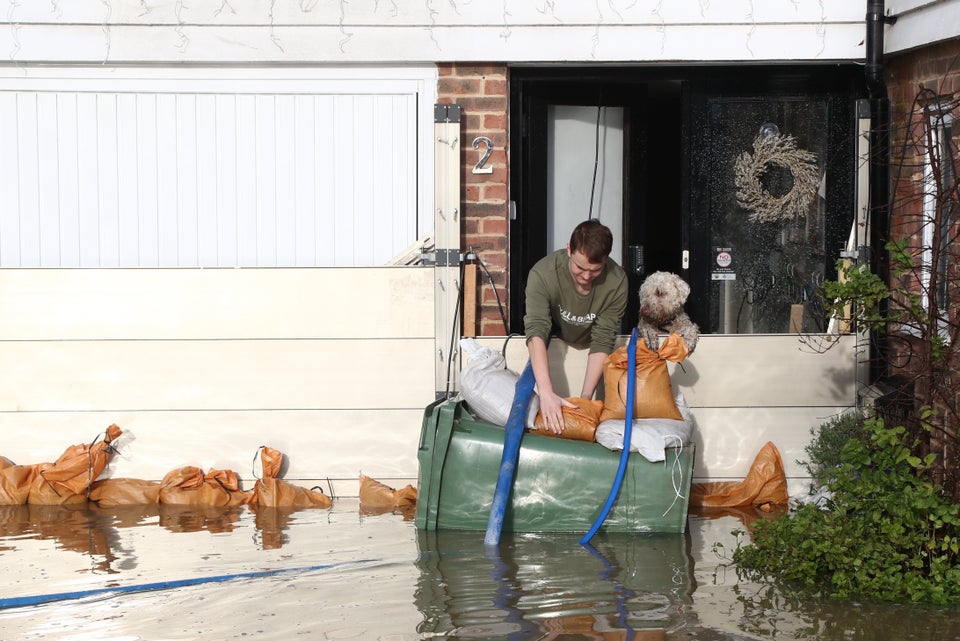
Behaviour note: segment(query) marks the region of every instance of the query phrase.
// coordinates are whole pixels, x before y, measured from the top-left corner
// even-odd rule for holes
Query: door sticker
[[[715,247],[715,257],[713,269],[711,273],[711,280],[736,280],[736,275],[734,265],[732,248],[728,247]]]

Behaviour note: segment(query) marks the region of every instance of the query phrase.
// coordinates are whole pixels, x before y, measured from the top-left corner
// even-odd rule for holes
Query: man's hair
[[[589,219],[580,223],[572,232],[569,244],[571,253],[580,252],[592,263],[598,263],[604,260],[611,253],[613,241],[612,231],[596,219]]]

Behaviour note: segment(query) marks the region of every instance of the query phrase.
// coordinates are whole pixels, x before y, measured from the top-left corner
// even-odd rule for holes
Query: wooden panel
[[[82,270],[40,269],[0,270],[0,335],[6,340],[92,339],[298,338],[433,337],[433,269],[414,267],[352,269],[136,269]]]
[[[0,343],[0,366],[6,378],[0,390],[0,411],[193,409],[421,408],[433,400],[434,380],[433,338],[396,340],[326,340],[8,341]]]
[[[186,465],[233,470],[246,480],[248,489],[253,477],[253,460],[261,444],[280,450],[288,457],[284,479],[310,485],[329,478],[344,481],[337,484],[338,492],[356,497],[360,472],[382,481],[415,482],[418,470],[416,457],[423,409],[389,410],[326,410],[219,411],[143,411],[0,413],[0,433],[4,434],[2,454],[19,465],[53,461],[70,445],[91,442],[112,423],[118,424],[125,432],[118,441],[119,455],[114,457],[107,471],[108,476],[159,480],[167,471]]]
[[[824,353],[816,353],[808,346],[802,344],[797,335],[702,335],[694,354],[679,366],[671,363],[671,381],[676,389],[683,392],[691,407],[850,406],[856,401],[856,365],[857,359],[855,337],[850,335],[841,337],[837,345]],[[586,363],[587,350],[575,350],[555,340],[551,345],[551,365],[555,381],[564,396],[579,392]],[[521,371],[527,358],[524,340],[520,337],[508,341],[508,366],[515,371]],[[504,342],[503,338],[478,339],[483,343],[500,350]],[[627,337],[620,337],[619,344],[625,344]]]

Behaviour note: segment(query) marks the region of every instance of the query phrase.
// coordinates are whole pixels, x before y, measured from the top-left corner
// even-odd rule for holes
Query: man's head
[[[607,258],[612,248],[612,233],[608,228],[595,219],[591,219],[580,223],[574,230],[567,248],[569,259],[569,269],[577,288],[583,293],[589,292],[592,287],[592,283],[600,276],[606,263]]]
[[[589,219],[579,224],[572,232],[567,251],[571,254],[580,252],[590,263],[604,263],[612,249],[613,239],[612,232],[597,219]]]

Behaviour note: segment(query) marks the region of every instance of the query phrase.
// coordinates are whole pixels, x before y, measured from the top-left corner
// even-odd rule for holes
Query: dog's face
[[[682,312],[683,306],[690,292],[690,287],[683,279],[676,275],[668,272],[655,272],[646,278],[639,289],[640,307],[640,313],[657,324],[664,324],[675,318]]]

